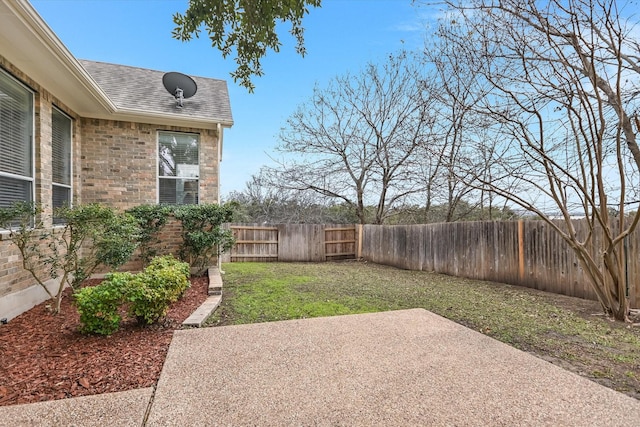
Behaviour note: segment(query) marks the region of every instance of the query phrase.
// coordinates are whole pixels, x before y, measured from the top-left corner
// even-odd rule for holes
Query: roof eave
[[[79,114],[84,114],[92,110],[116,111],[116,107],[106,94],[87,72],[30,4],[27,0],[4,1],[4,6],[9,8],[20,24],[17,33],[6,34],[13,43],[8,46],[5,54],[11,62]],[[39,54],[39,60],[37,64],[26,59],[21,51],[27,49],[35,49]],[[46,62],[51,68],[41,66],[40,61]]]
[[[118,107],[67,48],[27,0],[0,0],[0,15],[8,9],[6,25],[0,27],[0,42],[5,42],[1,54],[12,64],[44,88],[60,101],[81,117],[140,122],[176,126],[215,129],[218,123],[225,127],[232,127],[233,121],[228,119],[193,117],[148,111],[143,111]],[[34,55],[39,60],[33,61]]]
[[[94,115],[92,118],[111,120],[117,120],[131,122],[136,122],[169,126],[196,128],[205,129],[216,129],[218,124],[225,128],[229,128],[233,126],[234,122],[227,119],[215,118],[207,118],[183,116],[178,116],[173,114],[157,112],[153,113],[133,109],[119,108],[115,112],[107,115]]]

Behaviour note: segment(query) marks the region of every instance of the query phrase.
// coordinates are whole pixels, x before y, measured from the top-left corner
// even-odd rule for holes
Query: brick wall
[[[80,184],[83,203],[102,203],[121,209],[125,209],[142,204],[156,204],[158,199],[157,181],[158,131],[170,131],[196,133],[200,135],[200,203],[214,203],[218,201],[218,179],[217,140],[216,131],[200,129],[174,127],[170,126],[162,127],[146,124],[83,118],[81,128],[82,135]]]
[[[0,237],[0,297],[19,291],[33,284],[33,280],[31,276],[27,271],[22,269],[22,264],[20,254],[17,248],[11,242],[7,241],[7,235],[3,233]],[[7,317],[2,315],[0,312],[0,316]]]
[[[174,219],[170,219],[161,231],[157,242],[151,245],[158,255],[167,255],[171,254],[178,258],[179,248],[182,242],[182,227],[179,221]],[[132,259],[117,270],[122,271],[138,271],[142,270],[142,262],[139,256],[139,251],[136,251],[132,257]],[[103,269],[98,273],[104,273],[108,271]]]
[[[37,283],[29,272],[22,267],[22,258],[17,246],[10,242],[8,232],[1,232],[0,237],[0,298],[6,295],[23,290]],[[50,253],[46,240],[39,241],[39,251],[44,254]],[[38,272],[38,276],[46,281],[45,273],[48,267],[43,264]],[[62,230],[58,228],[54,230]]]

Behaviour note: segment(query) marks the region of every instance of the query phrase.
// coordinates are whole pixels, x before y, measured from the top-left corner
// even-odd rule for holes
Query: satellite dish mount
[[[184,74],[176,72],[169,72],[164,74],[163,79],[163,84],[166,90],[176,98],[176,108],[183,108],[183,100],[192,97],[197,91],[197,85],[192,78]]]

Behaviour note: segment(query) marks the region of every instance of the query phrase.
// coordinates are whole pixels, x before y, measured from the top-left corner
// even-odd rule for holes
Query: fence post
[[[357,241],[356,252],[355,256],[356,260],[362,258],[363,236],[363,225],[361,224],[357,224]]]
[[[519,279],[522,281],[524,278],[524,272],[525,274],[524,267],[524,224],[523,220],[518,220],[518,251],[519,273]]]

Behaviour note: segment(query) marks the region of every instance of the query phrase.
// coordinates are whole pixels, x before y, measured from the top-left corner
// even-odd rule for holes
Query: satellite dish
[[[176,98],[178,108],[183,108],[183,99],[192,97],[197,91],[197,84],[192,78],[184,74],[177,72],[168,72],[163,75],[163,84],[166,90]]]

